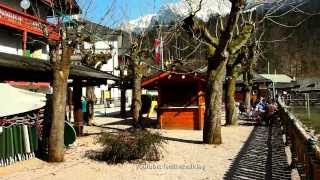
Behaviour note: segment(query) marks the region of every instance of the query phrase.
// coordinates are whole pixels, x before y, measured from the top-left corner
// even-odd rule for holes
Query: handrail
[[[38,17],[30,15],[26,13],[18,11],[17,10],[6,5],[0,3],[0,8],[2,8],[8,11],[10,11],[15,14],[17,14],[24,17],[37,21],[43,23],[47,25],[55,26],[55,25],[48,22]]]
[[[283,128],[286,135],[286,143],[290,142],[290,146],[291,150],[296,157],[293,160],[294,163],[298,163],[303,166],[304,174],[307,178],[312,179],[320,179],[320,149],[317,143],[317,139],[309,132],[305,128],[301,121],[292,114],[282,102],[278,102],[280,108],[279,109],[280,116]]]
[[[16,10],[2,3],[0,3],[0,24],[3,24],[10,27],[23,30],[27,32],[42,36],[46,36],[48,35],[50,39],[56,40],[60,40],[60,36],[59,31],[57,31],[56,25],[50,23],[38,17],[27,14]]]

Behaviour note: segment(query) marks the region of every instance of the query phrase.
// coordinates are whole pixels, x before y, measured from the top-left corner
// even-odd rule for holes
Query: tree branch
[[[252,30],[253,32],[254,25],[251,23],[246,23],[242,28],[240,33],[229,43],[228,47],[228,51],[232,54],[233,54],[240,50],[247,42],[251,36]]]
[[[223,54],[224,54],[228,47],[228,45],[230,42],[232,38],[236,24],[237,24],[241,10],[242,9],[243,9],[244,4],[244,0],[232,0],[232,5],[230,13],[228,20],[226,29],[224,30],[222,34],[219,42],[219,46],[217,48],[217,52],[222,55]]]
[[[211,45],[215,47],[217,47],[219,41],[218,38],[212,36],[211,34],[205,25],[206,24],[202,21],[198,19],[196,19],[194,15],[189,15],[188,17],[183,20],[183,22],[184,22],[182,26],[183,28],[189,35],[194,36],[196,35],[197,36],[202,40]]]

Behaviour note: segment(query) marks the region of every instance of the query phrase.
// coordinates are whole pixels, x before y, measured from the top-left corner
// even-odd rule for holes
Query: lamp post
[[[22,0],[20,3],[20,7],[25,10],[27,10],[30,6],[31,4],[29,0]]]
[[[27,44],[27,31],[24,30],[23,33],[23,40],[22,38],[23,45],[22,43],[23,49],[23,55],[26,56],[26,52],[27,46],[26,48]],[[24,11],[25,13],[27,9],[30,8],[31,3],[30,2],[29,0],[23,0],[20,2],[20,6]]]

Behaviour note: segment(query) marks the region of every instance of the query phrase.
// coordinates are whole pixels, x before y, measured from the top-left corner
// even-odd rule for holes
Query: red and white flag
[[[158,64],[160,62],[161,58],[161,40],[159,39],[155,39],[154,43],[155,49],[155,60]]]

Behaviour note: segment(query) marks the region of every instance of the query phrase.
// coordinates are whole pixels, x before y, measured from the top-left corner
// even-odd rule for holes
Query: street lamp
[[[30,6],[31,5],[29,0],[22,0],[20,3],[20,7],[25,10],[27,10]]]

